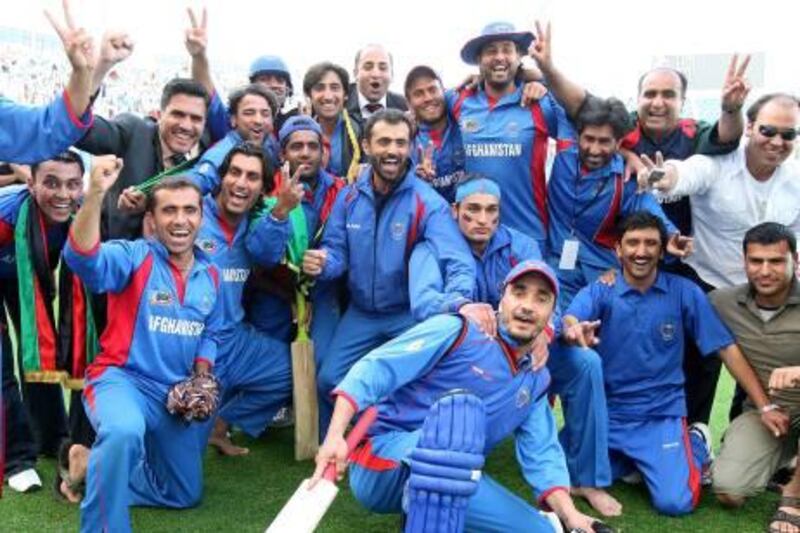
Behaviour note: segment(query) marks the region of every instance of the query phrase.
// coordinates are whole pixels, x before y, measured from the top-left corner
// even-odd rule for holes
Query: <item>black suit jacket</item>
[[[349,114],[361,127],[362,131],[365,120],[362,115],[359,105],[357,84],[351,84],[349,90],[346,108]],[[408,111],[408,106],[407,101],[402,95],[389,91],[386,98],[387,108],[392,109],[397,109],[403,111]]]

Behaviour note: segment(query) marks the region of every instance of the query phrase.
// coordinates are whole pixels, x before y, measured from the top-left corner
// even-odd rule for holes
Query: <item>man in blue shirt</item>
[[[699,502],[702,473],[710,464],[710,436],[706,425],[697,423],[687,427],[682,361],[684,344],[690,337],[707,356],[719,352],[722,361],[759,408],[770,403],[753,370],[699,287],[684,278],[660,271],[666,239],[666,231],[660,219],[647,212],[636,212],[622,222],[616,252],[622,264],[622,274],[612,286],[596,282],[581,290],[564,314],[564,336],[595,347],[602,359],[609,415],[609,454],[614,477],[618,478],[639,470],[650,492],[652,502],[657,511],[671,516],[690,513]],[[764,422],[768,427],[783,423],[775,417],[765,416]]]
[[[450,215],[446,202],[432,188],[415,176],[408,159],[412,128],[409,120],[401,111],[389,109],[377,112],[366,122],[364,146],[371,163],[355,183],[341,190],[337,197],[324,231],[322,247],[304,252],[303,269],[306,274],[324,281],[346,276],[351,302],[338,325],[329,351],[318,372],[323,429],[332,409],[328,394],[353,364],[371,349],[397,336],[414,324],[409,305],[408,282],[408,258],[418,241],[427,241],[433,246],[444,265],[446,283],[453,283],[459,296],[449,303],[448,310],[455,312],[470,299],[474,277],[474,268],[468,251]]]
[[[455,189],[464,174],[465,157],[459,126],[448,113],[441,79],[433,69],[424,65],[418,65],[411,70],[405,79],[405,94],[410,107],[414,114],[417,127],[411,152],[412,161],[418,166],[417,174],[430,183],[433,188],[443,196],[448,203],[453,203],[455,199]]]
[[[521,56],[533,40],[533,34],[529,32],[517,32],[510,23],[498,22],[486,26],[480,36],[471,40],[462,48],[461,57],[468,64],[479,66],[483,82],[476,88],[465,88],[447,94],[448,109],[461,129],[467,171],[479,173],[496,180],[506,194],[507,199],[502,218],[503,223],[536,239],[543,250],[546,239],[547,217],[545,167],[549,139],[570,139],[573,131],[562,108],[549,93],[529,106],[522,107],[523,85],[517,79]]]
[[[553,379],[551,390],[560,396],[565,422],[559,437],[565,452],[574,494],[584,496],[596,510],[607,516],[619,515],[622,509],[619,503],[602,489],[612,481],[607,455],[607,417],[601,362],[597,353],[586,346],[571,346],[562,339],[552,342],[560,333],[560,314],[556,306],[555,328],[549,326],[533,345],[536,358],[550,356],[547,363]],[[523,260],[541,258],[540,250],[532,238],[499,223],[501,209],[500,190],[496,183],[485,178],[467,180],[458,186],[453,212],[463,236],[471,248],[476,272],[474,302],[459,309],[462,314],[469,312],[479,326],[492,336],[496,335],[494,311],[501,299],[505,276]],[[452,297],[443,281],[435,254],[426,243],[420,243],[411,255],[410,271],[413,281],[410,285],[412,311],[419,321],[443,310],[443,303]]]
[[[513,433],[522,474],[541,506],[551,509],[571,530],[608,531],[604,525],[577,511],[569,495],[569,477],[546,394],[550,379],[547,369],[533,369],[532,344],[548,324],[557,299],[558,283],[551,269],[542,261],[521,261],[504,279],[496,325],[499,335],[490,339],[472,322],[453,315],[437,315],[374,350],[353,366],[335,390],[336,405],[329,431],[319,451],[313,484],[332,461],[342,474],[349,452],[342,436],[353,416],[372,405],[377,406],[377,419],[368,432],[368,436],[351,455],[350,486],[357,500],[373,512],[406,514],[405,531],[554,531],[553,525],[532,506],[480,471],[486,458],[497,444]]]
[[[624,160],[617,150],[623,136],[630,126],[627,112],[622,102],[613,98],[605,99],[588,96],[576,115],[577,143],[558,153],[554,161],[549,182],[547,200],[549,217],[548,236],[549,262],[557,271],[562,290],[561,302],[565,307],[580,289],[592,282],[602,273],[618,265],[614,250],[618,220],[635,211],[645,210],[659,217],[665,225],[670,236],[667,246],[669,254],[683,256],[689,250],[691,239],[680,235],[677,228],[672,224],[653,195],[648,192],[639,192],[634,180],[624,182]]]

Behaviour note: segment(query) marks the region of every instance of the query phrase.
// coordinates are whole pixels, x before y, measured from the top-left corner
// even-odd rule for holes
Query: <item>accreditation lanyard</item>
[[[580,241],[576,238],[577,226],[578,221],[590,208],[594,206],[609,183],[615,175],[613,173],[609,175],[598,184],[594,194],[590,200],[582,205],[581,209],[577,209],[579,194],[579,188],[581,177],[581,163],[579,158],[577,163],[575,176],[573,181],[574,185],[574,200],[572,204],[572,220],[570,226],[570,237],[564,241],[559,264],[559,269],[564,270],[574,270],[577,264]]]

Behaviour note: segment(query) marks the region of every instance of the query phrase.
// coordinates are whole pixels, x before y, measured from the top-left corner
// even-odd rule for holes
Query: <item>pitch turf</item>
[[[182,511],[146,509],[134,509],[132,513],[133,526],[136,531],[172,532],[179,531],[225,532],[232,531],[255,532],[262,531],[303,477],[310,473],[311,463],[295,463],[292,456],[292,429],[269,431],[266,437],[249,441],[238,434],[236,440],[252,448],[250,455],[242,458],[226,458],[209,451],[206,457],[205,494],[202,505],[195,509]],[[705,490],[701,505],[691,516],[680,518],[659,517],[651,511],[645,489],[617,484],[610,491],[623,502],[624,516],[608,521],[621,532],[713,532],[732,531],[738,533],[763,531],[777,500],[776,494],[765,494],[749,502],[745,508],[735,513],[719,507],[709,490]],[[54,461],[44,458],[38,467],[45,484],[45,490],[34,494],[18,495],[6,490],[0,504],[0,532],[75,531],[78,526],[78,508],[54,500],[51,488],[54,476]],[[355,531],[359,533],[397,531],[399,527],[398,516],[371,515],[361,509],[346,489],[341,492],[318,531],[335,532]],[[516,467],[512,443],[507,440],[490,456],[487,467],[489,473],[522,496],[531,498]],[[731,378],[724,374],[720,384],[711,426],[717,443],[726,424],[732,388]]]

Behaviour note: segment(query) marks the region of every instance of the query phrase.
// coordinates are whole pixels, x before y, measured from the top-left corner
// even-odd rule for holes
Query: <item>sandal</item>
[[[767,528],[767,533],[782,533],[780,528],[773,527],[773,524],[778,523],[788,524],[800,530],[800,514],[794,514],[781,510],[780,507],[789,507],[800,511],[800,497],[785,496],[781,496],[778,505],[778,509],[774,512],[769,521]]]
[[[54,479],[54,496],[60,501],[67,503],[72,503],[66,495],[61,491],[62,481],[71,493],[82,498],[85,491],[85,479],[77,482],[72,479],[69,472],[69,452],[73,443],[67,439],[62,441],[59,447],[57,457],[57,474]]]

